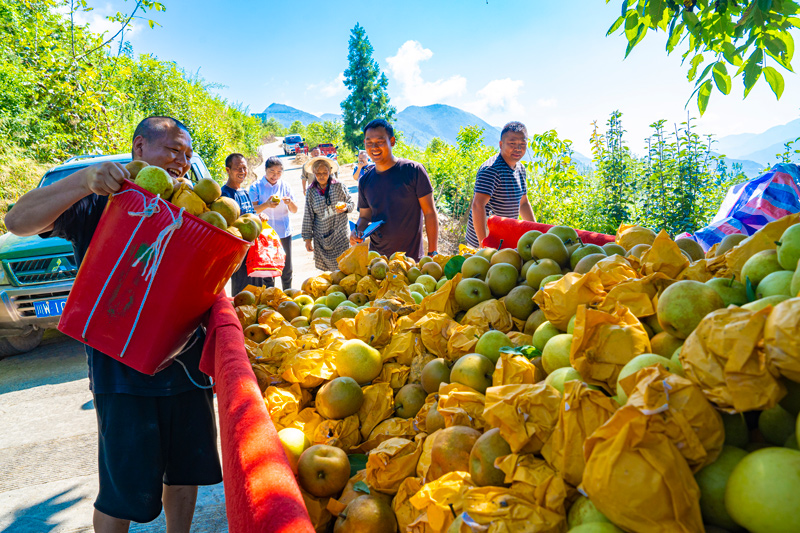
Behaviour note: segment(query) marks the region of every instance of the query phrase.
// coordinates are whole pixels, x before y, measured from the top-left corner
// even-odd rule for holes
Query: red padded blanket
[[[487,225],[489,230],[489,234],[482,243],[483,247],[499,248],[502,240],[502,248],[515,248],[520,237],[528,231],[537,230],[543,233],[547,232],[553,225],[539,223],[495,216],[491,216],[487,221]],[[602,245],[614,241],[615,236],[580,230],[577,230],[579,236],[584,243]]]

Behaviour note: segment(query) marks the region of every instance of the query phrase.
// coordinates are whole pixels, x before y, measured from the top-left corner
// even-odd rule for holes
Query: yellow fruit
[[[130,174],[130,179],[135,180],[139,172],[144,168],[148,166],[147,162],[139,160],[131,161],[125,165],[125,169],[126,168]]]
[[[240,216],[241,212],[238,203],[233,199],[226,197],[222,197],[210,204],[210,209],[223,215],[229,225],[233,224]]]
[[[221,187],[215,180],[208,178],[201,178],[194,186],[194,192],[207,204],[211,204],[221,196]]]
[[[233,222],[233,226],[239,230],[243,239],[252,242],[257,238],[261,231],[261,227],[256,222],[249,218],[240,217]]]
[[[227,224],[223,216],[216,212],[212,211],[208,211],[199,215],[197,217],[214,226],[223,230],[227,230]]]
[[[155,195],[159,195],[163,198],[167,198],[172,195],[173,187],[172,180],[168,173],[162,168],[154,166],[146,166],[138,172],[134,183]]]

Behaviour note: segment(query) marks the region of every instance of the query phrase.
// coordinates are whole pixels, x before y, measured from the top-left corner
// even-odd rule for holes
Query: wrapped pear
[[[190,187],[184,183],[182,183],[179,189],[172,195],[171,202],[177,207],[186,209],[184,210],[193,215],[198,216],[209,210],[206,205],[200,197],[196,195]],[[170,189],[172,186],[171,181],[170,183]]]

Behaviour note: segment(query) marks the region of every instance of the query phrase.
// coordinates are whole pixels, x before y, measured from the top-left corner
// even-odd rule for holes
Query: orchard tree
[[[348,56],[349,67],[344,73],[344,83],[351,91],[349,95],[341,104],[344,121],[344,140],[346,145],[353,149],[359,147],[363,141],[362,129],[370,121],[376,118],[383,118],[391,122],[394,116],[395,108],[390,105],[387,91],[388,80],[385,74],[381,72],[379,66],[372,56],[373,48],[368,39],[364,28],[357,23],[351,31]]]
[[[625,57],[650,31],[666,33],[666,50],[668,54],[676,50],[682,51],[682,62],[688,61],[688,81],[695,81],[695,89],[690,99],[696,95],[698,108],[702,115],[705,111],[714,86],[725,95],[730,93],[733,78],[742,78],[745,98],[763,75],[778,100],[784,91],[784,78],[776,66],[793,73],[791,62],[795,44],[790,31],[800,26],[800,4],[790,0],[623,0],[621,4],[621,14],[609,29],[607,36],[621,28],[628,42]],[[696,72],[703,66],[699,77]]]

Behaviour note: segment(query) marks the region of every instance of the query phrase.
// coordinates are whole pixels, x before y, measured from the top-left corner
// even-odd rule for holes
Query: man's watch
[[[427,254],[430,257],[434,257],[438,255],[438,252],[435,250],[431,251]]]

